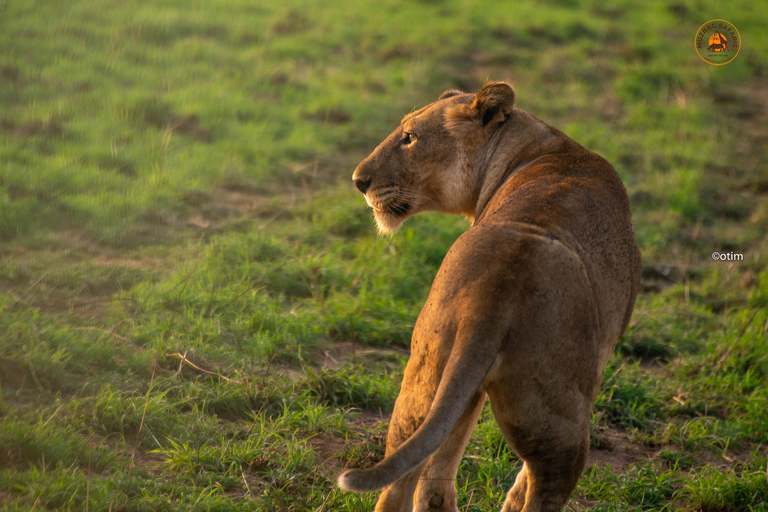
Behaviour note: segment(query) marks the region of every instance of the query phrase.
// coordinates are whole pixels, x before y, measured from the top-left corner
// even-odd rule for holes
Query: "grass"
[[[409,220],[396,236],[377,238],[370,213],[349,180],[353,169],[405,114],[449,89],[477,90],[487,78],[513,82],[520,106],[612,161],[627,187],[643,257],[643,284],[632,321],[607,369],[591,424],[591,458],[570,503],[569,510],[768,511],[766,475],[768,432],[768,269],[764,260],[768,215],[765,144],[766,15],[758,1],[731,2],[724,14],[687,0],[674,3],[576,0],[519,3],[448,0],[367,5],[344,0],[320,7],[313,2],[54,2],[10,0],[0,6],[0,510],[185,510],[372,510],[376,494],[356,495],[336,490],[333,479],[344,466],[368,466],[383,458],[387,420],[399,387],[413,324],[447,248],[468,226],[459,218],[428,214]],[[467,511],[496,510],[520,468],[486,408],[458,472],[459,507]],[[692,38],[701,23],[722,16],[737,25],[745,45],[732,64],[709,67],[695,55]],[[712,251],[742,253],[743,261],[712,261]]]

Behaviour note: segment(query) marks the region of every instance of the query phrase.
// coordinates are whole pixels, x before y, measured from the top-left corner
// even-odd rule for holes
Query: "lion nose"
[[[369,178],[357,178],[353,180],[353,181],[358,190],[364,194],[365,194],[371,184],[371,179]]]

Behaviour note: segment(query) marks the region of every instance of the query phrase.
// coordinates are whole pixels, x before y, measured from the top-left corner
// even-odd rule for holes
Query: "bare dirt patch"
[[[319,350],[314,354],[316,359],[322,368],[336,369],[342,366],[350,364],[355,365],[362,362],[371,361],[391,361],[401,357],[407,358],[409,354],[408,350],[391,347],[385,348],[370,347],[362,344],[350,341],[340,341]]]
[[[333,475],[337,474],[347,466],[341,459],[341,455],[348,449],[351,444],[362,444],[361,440],[354,439],[346,440],[340,437],[325,434],[321,434],[309,440],[309,444],[319,456],[321,460],[317,467],[316,471],[320,471],[325,475]]]
[[[604,449],[591,449],[587,461],[586,467],[604,464],[609,464],[613,473],[620,473],[624,471],[636,462],[641,462],[655,459],[664,448],[652,448],[634,443],[630,439],[628,434],[617,429],[610,428],[600,433],[602,437],[610,448]]]
[[[0,504],[5,504],[10,503],[15,500],[15,498],[13,494],[9,491],[4,489],[0,489]]]
[[[182,196],[182,201],[190,207],[190,215],[183,220],[184,226],[195,230],[214,231],[222,229],[233,219],[244,218],[250,219],[261,218],[269,218],[275,216],[274,206],[269,191],[262,191],[245,187],[226,186],[218,188],[209,193],[198,191],[192,191]]]
[[[62,122],[54,117],[49,117],[45,119],[35,119],[19,124],[9,119],[0,118],[0,132],[4,132],[14,137],[26,139],[38,136],[50,138],[66,138],[66,132]]]
[[[188,134],[192,135],[201,142],[210,142],[211,138],[211,131],[200,126],[197,115],[191,114],[186,116],[175,118],[166,127],[167,130],[181,134]]]
[[[94,258],[93,262],[100,265],[109,266],[114,266],[144,270],[156,270],[162,267],[166,264],[165,260],[158,258],[132,256],[134,257],[123,256],[116,254],[107,253],[98,256]]]
[[[34,389],[34,384],[32,378],[24,368],[23,363],[18,360],[10,358],[0,357],[0,387],[12,390],[18,390],[23,388]]]

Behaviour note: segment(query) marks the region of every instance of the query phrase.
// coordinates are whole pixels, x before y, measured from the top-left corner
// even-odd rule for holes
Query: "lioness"
[[[588,452],[590,415],[606,363],[630,318],[640,279],[640,256],[634,235],[628,196],[611,164],[514,105],[515,91],[504,82],[489,82],[475,95],[448,90],[435,102],[404,117],[399,127],[356,168],[352,179],[366,199],[382,232],[394,232],[407,217],[426,209],[466,215],[474,224],[452,246],[441,266],[414,328],[410,357],[389,427],[385,459],[371,469],[345,471],[337,481],[344,490],[369,491],[385,487],[375,511],[457,511],[455,480],[459,462],[487,395],[507,444],[525,462],[504,502],[502,511],[559,511],[565,505],[584,467]]]

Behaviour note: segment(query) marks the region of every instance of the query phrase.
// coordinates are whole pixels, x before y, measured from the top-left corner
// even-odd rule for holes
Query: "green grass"
[[[768,218],[765,142],[766,13],[758,1],[731,2],[724,13],[687,0],[674,3],[576,0],[520,3],[449,0],[376,4],[218,0],[210,2],[9,1],[0,6],[0,510],[223,510],[372,510],[377,494],[355,495],[335,489],[334,478],[343,467],[369,466],[383,457],[387,420],[399,388],[413,324],[444,254],[467,225],[459,218],[428,214],[409,220],[396,236],[378,238],[368,209],[350,183],[351,171],[407,113],[454,87],[474,92],[487,78],[514,83],[519,105],[610,160],[628,187],[643,261],[643,284],[632,321],[607,369],[591,423],[592,456],[569,505],[570,510],[768,511],[765,446],[768,442],[768,272],[764,258]],[[462,460],[457,484],[461,511],[497,510],[520,467],[486,408]],[[721,16],[737,25],[745,43],[737,59],[724,67],[708,66],[695,55],[692,38],[701,23]],[[743,253],[743,262],[712,261],[712,251]]]

